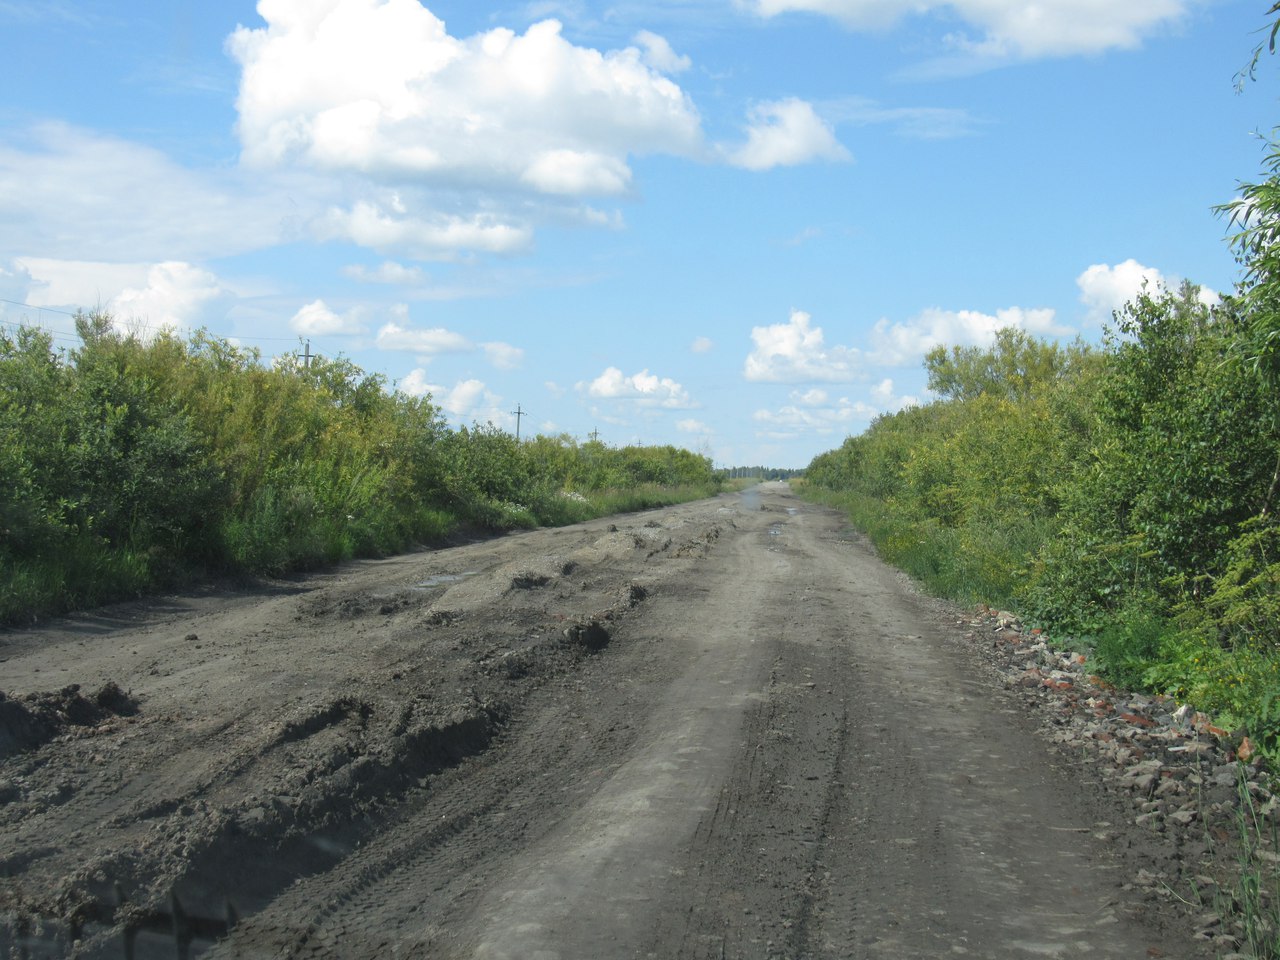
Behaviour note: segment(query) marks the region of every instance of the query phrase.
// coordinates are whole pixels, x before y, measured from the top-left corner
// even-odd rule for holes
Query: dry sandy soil
[[[1085,766],[1050,750],[1034,719],[963,640],[963,613],[921,595],[830,512],[801,502],[781,483],[700,503],[376,561],[246,591],[217,591],[113,608],[0,639],[0,956],[171,957],[694,958],[1197,957],[1187,919],[1170,905],[1140,895],[1129,883],[1157,842],[1097,790]]]

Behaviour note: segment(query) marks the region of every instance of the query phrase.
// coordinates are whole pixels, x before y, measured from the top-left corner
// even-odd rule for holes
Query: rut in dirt
[[[200,781],[167,780],[180,806],[155,816],[170,845],[151,848],[133,922],[117,904],[79,948],[81,955],[111,956],[130,935],[135,949],[171,950],[175,930],[194,954],[222,957],[659,958],[1101,957],[1198,956],[1181,917],[1124,889],[1133,869],[1093,792],[1050,754],[1022,707],[959,643],[954,609],[920,595],[828,511],[802,503],[781,483],[736,496],[561,531],[542,531],[334,577],[297,597],[205,616],[197,632],[229,645],[248,619],[267,631],[295,672],[291,698],[271,678],[286,662],[249,647],[237,678],[264,695],[241,702],[245,717],[270,718],[268,737],[237,736],[234,722],[219,735],[235,748]],[[122,823],[113,848],[68,839],[3,882],[8,910],[20,895],[76,895],[90,883],[58,876],[60,865],[87,851],[103,870],[126,862],[138,835]],[[201,802],[259,824],[251,844],[195,830],[205,855],[165,859]],[[178,922],[166,886],[206,906],[208,928]],[[214,656],[189,675],[217,690],[226,664]],[[461,723],[453,748],[412,737]],[[139,697],[143,715],[167,695],[164,677]],[[276,869],[246,909],[235,896]]]
[[[776,487],[738,505],[712,552],[691,572],[653,592],[640,614],[622,623],[606,655],[531,707],[502,744],[349,864],[353,876],[333,873],[302,884],[238,931],[217,955],[315,956],[528,957],[870,957],[1192,956],[1145,903],[1129,902],[1121,888],[1126,869],[1092,833],[1097,812],[1048,755],[1002,691],[982,682],[948,639],[955,630],[952,612],[914,593],[829,514],[806,507]],[[401,853],[411,838],[450,813],[449,804],[475,813],[451,842]]]

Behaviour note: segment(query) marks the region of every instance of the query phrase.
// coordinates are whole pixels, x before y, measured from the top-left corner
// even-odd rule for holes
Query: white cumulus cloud
[[[363,332],[364,327],[359,317],[360,311],[354,310],[340,316],[328,307],[322,299],[318,299],[301,307],[290,320],[290,328],[301,335],[308,336],[319,336],[341,334],[357,334]]]
[[[179,330],[190,328],[215,319],[211,313],[233,295],[212,272],[184,261],[167,261],[155,264],[106,262],[29,257],[19,257],[13,264],[29,284],[25,295],[26,301],[34,306],[48,306],[68,310],[94,310],[100,306],[113,317],[117,328],[145,339],[164,329]]]
[[[500,27],[464,39],[449,35],[444,22],[417,0],[262,0],[257,7],[266,27],[239,27],[228,40],[228,50],[242,66],[238,130],[246,162],[268,166],[297,162],[323,169],[458,182],[521,184],[549,192],[614,193],[629,177],[627,154],[658,152],[691,155],[701,150],[701,120],[690,98],[661,71],[680,62],[651,34],[635,46],[604,52],[568,42],[557,20],[536,22],[522,34]],[[571,169],[556,175],[558,161]]]
[[[827,391],[819,388],[814,388],[802,393],[792,393],[792,399],[805,406],[821,406],[827,404],[829,397]]]
[[[1080,298],[1087,308],[1089,319],[1100,323],[1110,320],[1113,312],[1120,309],[1139,294],[1145,285],[1153,295],[1165,284],[1165,278],[1159,270],[1144,266],[1131,258],[1117,265],[1096,264],[1089,267],[1077,277],[1076,283],[1080,291]]]
[[[22,309],[19,304],[29,302],[29,295],[32,285],[32,278],[27,269],[15,262],[11,262],[8,268],[0,264],[0,319],[7,319],[10,314]],[[15,302],[5,304],[4,300]]]
[[[936,14],[961,21],[977,32],[976,36],[956,32],[950,39],[955,47],[984,56],[1029,58],[1094,53],[1110,49],[1136,48],[1145,37],[1182,19],[1190,8],[1189,0],[1026,0],[821,0],[745,0],[748,6],[765,17],[799,10],[830,16],[855,29],[885,29],[909,15]]]
[[[411,328],[392,321],[383,325],[378,331],[376,338],[376,346],[381,350],[410,352],[426,357],[447,353],[463,353],[476,349],[471,341],[461,334],[442,328]]]
[[[496,253],[509,253],[525,249],[531,243],[533,231],[528,223],[506,222],[491,214],[478,214],[467,217],[429,213],[425,216],[405,215],[402,204],[398,203],[388,209],[375,202],[360,200],[349,209],[333,207],[313,225],[320,240],[343,239],[380,251],[403,249],[419,259],[449,259],[459,249]]]
[[[878,414],[879,410],[861,401],[852,401],[845,396],[835,401],[821,406],[815,406],[801,402],[794,402],[773,410],[758,409],[753,415],[753,419],[764,427],[761,435],[779,439],[793,437],[802,433],[830,434],[840,430],[847,431],[852,424],[868,422]]]
[[[1181,278],[1165,275],[1158,269],[1146,266],[1131,258],[1116,265],[1098,264],[1091,265],[1077,277],[1076,283],[1080,291],[1080,299],[1087,309],[1087,321],[1101,325],[1111,320],[1113,313],[1137,298],[1144,289],[1154,296],[1165,290],[1172,290],[1181,285]],[[1202,288],[1199,295],[1200,301],[1208,305],[1216,304],[1220,299],[1216,292]]]
[[[589,194],[617,194],[625,192],[630,185],[631,170],[621,158],[605,155],[597,152],[561,148],[544,151],[532,159],[521,175],[521,181],[545,193],[570,195]]]
[[[429,383],[425,369],[421,368],[415,368],[404,379],[398,382],[397,389],[411,396],[420,397],[430,395],[434,398],[435,393],[438,388]]]
[[[792,439],[803,434],[826,435],[842,431],[851,432],[852,425],[868,423],[881,413],[890,412],[919,403],[915,397],[897,395],[892,379],[884,379],[870,389],[871,402],[851,399],[845,396],[833,399],[826,391],[818,388],[791,392],[788,403],[774,410],[762,409],[755,411],[752,419],[761,426],[756,435],[773,439]]]
[[[641,30],[633,37],[633,42],[642,49],[644,62],[655,70],[665,73],[678,73],[686,71],[691,68],[692,62],[689,57],[676,54],[670,44],[664,37],[647,30]]]
[[[620,369],[610,366],[589,384],[579,383],[577,388],[591,397],[605,399],[632,400],[644,406],[657,406],[674,409],[690,408],[692,404],[689,394],[682,385],[670,378],[662,378],[652,374],[646,369],[630,376],[624,375]]]
[[[140,321],[148,328],[177,329],[197,325],[207,304],[228,296],[229,292],[223,288],[213,273],[185,262],[167,261],[150,266],[144,285],[124,289],[109,301],[108,308],[116,316],[117,322]]]
[[[288,195],[267,177],[246,178],[238,171],[201,172],[184,169],[156,149],[51,121],[25,130],[9,131],[0,146],[0,213],[7,228],[0,232],[0,258],[27,256],[67,260],[127,262],[195,261],[257,250],[291,236],[294,201],[306,203],[311,185],[296,182]]]
[[[1050,308],[1028,309],[1016,306],[998,310],[993,315],[973,310],[947,310],[931,307],[905,323],[892,323],[883,318],[874,325],[871,336],[872,348],[868,358],[878,364],[897,366],[916,363],[930,350],[940,345],[987,345],[993,342],[997,330],[1014,327],[1039,336],[1060,336],[1075,332],[1056,323],[1056,312]]]
[[[690,350],[694,353],[706,353],[712,350],[714,345],[713,341],[709,338],[705,336],[699,336],[694,339],[690,346]]]
[[[502,26],[459,37],[422,0],[259,0],[260,25],[237,27],[225,46],[240,68],[236,129],[241,149],[241,171],[279,180],[307,183],[309,196],[285,222],[322,240],[345,240],[391,257],[447,261],[467,252],[504,255],[526,251],[540,222],[575,222],[615,228],[622,222],[617,211],[594,209],[586,198],[630,196],[634,192],[632,158],[655,154],[724,161],[756,170],[849,156],[810,104],[794,99],[758,104],[751,113],[745,144],[730,148],[708,144],[697,106],[672,77],[692,65],[659,34],[643,30],[621,49],[598,49],[568,41],[558,19],[541,19],[520,32]],[[353,277],[380,282],[406,282],[395,271],[354,271]]]
[[[397,285],[418,285],[426,279],[422,270],[417,267],[407,267],[395,261],[386,261],[372,269],[362,264],[350,265],[342,269],[343,274],[361,282]]]
[[[898,394],[893,379],[885,378],[871,388],[870,394],[876,406],[883,412],[893,412],[911,406],[919,406],[920,399],[912,395]]]
[[[712,432],[711,428],[705,423],[699,420],[691,418],[686,418],[676,422],[675,426],[680,432],[692,434],[708,434]]]
[[[35,257],[18,257],[13,262],[20,276],[25,276],[30,284],[25,297],[31,305],[87,310],[108,302],[126,288],[145,285],[149,268],[146,263],[126,263]]]
[[[502,342],[488,342],[479,344],[492,365],[498,369],[507,370],[516,369],[522,365],[525,353],[524,349]]]
[[[503,409],[502,398],[489,389],[485,383],[477,379],[459,380],[451,387],[429,383],[425,369],[418,368],[410,372],[398,385],[399,390],[412,396],[430,396],[433,403],[450,415],[455,423],[474,422],[491,422],[504,427],[510,426],[511,415]]]
[[[811,316],[803,311],[793,310],[787,323],[752,328],[751,335],[755,347],[745,360],[744,375],[748,381],[765,382],[846,382],[856,379],[860,372],[861,360],[859,350],[843,346],[827,346],[822,328],[811,326]]]
[[[812,104],[797,98],[787,99],[757,104],[749,112],[746,144],[727,150],[727,159],[734,165],[755,171],[763,171],[779,166],[792,166],[817,160],[844,161],[851,159],[849,152],[838,142],[830,125],[817,114]]]

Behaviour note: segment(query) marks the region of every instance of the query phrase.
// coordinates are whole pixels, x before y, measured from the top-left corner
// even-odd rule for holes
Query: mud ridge
[[[113,717],[137,715],[139,709],[137,701],[113,682],[107,682],[89,698],[81,694],[79,684],[69,685],[55,692],[32,693],[17,699],[0,692],[0,762],[14,754],[32,749],[50,741],[70,727],[93,727]]]
[[[475,707],[444,722],[419,721],[293,796],[279,795],[232,810],[199,809],[175,800],[173,809],[189,808],[189,820],[203,820],[184,829],[165,824],[160,842],[167,842],[181,861],[158,879],[129,856],[95,864],[91,874],[79,878],[79,896],[61,906],[62,921],[52,921],[35,913],[8,917],[0,931],[0,952],[56,948],[55,954],[110,958],[133,955],[139,939],[154,934],[185,951],[225,936],[240,919],[258,911],[297,879],[331,868],[379,826],[379,812],[394,803],[407,789],[489,748],[507,721],[510,709],[503,703]],[[345,697],[301,721],[286,724],[284,741],[297,741],[352,713],[371,717],[373,711],[366,705]]]
[[[523,613],[497,626],[444,614],[377,628],[433,653],[433,660],[402,659],[376,678],[364,672],[348,691],[301,701],[269,727],[220,758],[215,766],[169,788],[151,789],[144,803],[122,798],[107,822],[118,832],[146,823],[137,843],[101,851],[40,896],[11,884],[0,905],[0,955],[101,957],[144,956],[154,949],[197,957],[241,923],[253,918],[296,882],[331,870],[380,833],[415,791],[430,791],[436,777],[492,749],[532,691],[574,673],[611,644],[616,622],[649,598],[653,588],[632,579],[586,577],[580,588],[599,603],[589,612],[544,613],[547,603],[559,606],[579,588],[566,582],[555,596],[546,588],[579,569],[578,562],[554,556],[498,573],[512,588],[510,604],[536,604],[532,621]],[[54,718],[28,748],[37,749],[73,719],[94,720],[110,707],[125,715],[137,703],[110,683],[89,699],[70,687],[57,695],[28,695],[22,702],[41,700],[49,709],[16,711],[12,729]],[[286,601],[282,613],[295,623],[303,614],[348,623],[377,610],[377,590],[324,587],[315,599]],[[32,848],[4,863],[4,873],[15,880],[58,851]],[[208,729],[210,737],[245,737],[244,722],[225,716]],[[476,811],[433,828],[425,846],[446,842]],[[253,655],[267,648],[256,642]]]

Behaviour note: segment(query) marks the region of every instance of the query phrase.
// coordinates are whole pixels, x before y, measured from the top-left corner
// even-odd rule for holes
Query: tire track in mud
[[[144,693],[144,716],[102,742],[125,761],[96,770],[77,758],[98,746],[80,738],[16,758],[0,771],[0,788],[13,775],[21,787],[0,798],[0,817],[12,814],[27,836],[55,841],[36,847],[9,832],[0,845],[0,949],[117,957],[124,942],[143,943],[155,931],[227,929],[223,897],[232,898],[240,919],[257,912],[300,876],[325,872],[351,854],[371,847],[413,807],[468,758],[489,752],[511,713],[543,687],[573,685],[609,641],[610,632],[653,588],[635,579],[657,563],[674,574],[704,556],[728,517],[696,506],[634,517],[623,530],[599,524],[513,537],[456,551],[463,574],[423,571],[423,558],[362,564],[364,577],[319,576],[320,591],[293,590],[258,607],[230,608],[229,627],[273,640],[241,656],[237,673],[253,681],[250,702],[230,716],[213,701],[164,719],[149,688]],[[410,827],[412,844],[399,839],[383,864],[372,860],[338,890],[339,900],[383,899],[397,859],[431,864],[436,846],[459,847],[490,812],[502,817],[501,803],[470,796]],[[307,662],[289,661],[288,669],[336,677],[343,661],[356,663],[355,676],[326,696],[326,683],[284,702],[264,730],[261,710],[283,678],[257,667],[271,665],[277,642],[285,658],[310,647]],[[173,652],[227,643],[217,613],[199,615],[200,638],[179,620],[138,626],[115,641],[120,648],[152,641],[156,629],[187,638]],[[75,790],[59,804],[35,800],[34,783],[56,780],[63,770],[76,776]],[[57,864],[73,861],[89,823],[109,826],[75,873],[55,872]],[[545,763],[555,765],[580,748],[543,737]],[[371,654],[353,662],[345,649],[372,640]],[[609,736],[631,735],[629,719],[619,716]],[[332,641],[334,620],[348,626],[346,643]],[[561,549],[543,553],[518,548],[518,540]],[[439,708],[460,694],[465,702],[461,711]],[[296,948],[285,935],[280,950],[287,955]],[[155,776],[129,774],[154,764]],[[27,868],[43,860],[43,877]],[[324,916],[311,925],[322,934]]]
[[[1120,889],[1121,865],[1089,829],[1097,810],[1052,766],[1045,748],[997,686],[979,677],[946,641],[945,607],[915,595],[854,538],[830,537],[816,512],[772,528],[778,549],[791,551],[798,576],[769,624],[778,636],[767,696],[749,715],[738,759],[716,805],[696,830],[678,878],[653,916],[670,918],[638,955],[661,957],[826,958],[845,960],[971,955],[985,958],[1199,956],[1181,937],[1170,941]]]
[[[975,780],[943,755],[970,752],[974,772],[1001,752],[999,731],[986,729],[986,702],[963,713],[963,701],[984,698],[990,691],[955,692],[957,676],[923,640],[933,625],[926,604],[901,598],[901,587],[887,571],[847,571],[849,543],[812,540],[801,517],[763,517],[755,529],[744,529],[682,597],[667,596],[626,627],[613,647],[580,678],[582,699],[531,706],[528,723],[490,757],[477,758],[475,782],[455,795],[478,812],[468,829],[407,858],[394,840],[372,858],[388,866],[276,956],[561,957],[923,957],[971,948],[981,956],[1138,956],[1159,938],[1138,928],[1120,937],[1095,921],[1125,919],[1085,895],[1065,911],[1057,901],[1098,873],[1063,868],[1079,851],[1024,851],[1024,864],[1060,874],[1049,884],[1019,876],[1018,891],[1031,908],[1009,917],[1007,893],[988,876],[972,833],[1018,837],[975,816],[966,793]],[[648,718],[636,735],[615,743],[596,741],[617,715],[590,688],[634,669],[628,646],[650,633],[677,666],[628,706]],[[730,703],[716,720],[691,722],[671,707],[715,699]],[[1023,820],[1075,815],[1047,801],[1043,783]],[[503,799],[519,796],[529,819],[513,831],[499,816]],[[553,733],[572,715],[588,743],[575,753]],[[297,896],[314,901],[346,881],[328,878],[320,887],[300,886]],[[437,814],[431,804],[404,825],[410,836],[430,825]],[[585,768],[602,774],[566,798]],[[658,807],[661,830],[644,823],[651,808],[671,799],[672,807]],[[270,916],[296,916],[289,901],[280,901]],[[248,927],[231,942],[260,945]],[[692,775],[679,766],[689,755],[698,759]]]
[[[325,650],[308,676],[317,692],[289,702],[249,741],[225,735],[240,750],[210,769],[227,796],[252,790],[265,809],[260,829],[202,839],[241,866],[188,855],[180,869],[222,881],[276,860],[283,868],[210,957],[472,958],[764,958],[865,960],[966,954],[990,958],[1195,956],[1180,938],[1175,949],[1119,889],[1119,865],[1089,831],[1096,810],[1058,768],[1010,698],[952,645],[954,612],[916,594],[828,511],[801,505],[782,484],[749,493],[632,518],[626,523],[541,532],[449,552],[431,564],[391,563],[351,581],[330,577],[321,593],[293,602],[303,630],[329,631],[281,650]],[[458,736],[470,746],[431,762],[430,729],[484,717],[484,729]],[[299,765],[328,807],[312,819],[266,805],[304,796],[294,777]],[[181,815],[161,805],[154,821],[169,830]],[[268,647],[256,653],[265,670],[281,668]]]
[[[422,795],[409,800],[397,821],[366,849],[354,852],[338,869],[297,886],[260,915],[243,924],[215,956],[322,956],[340,942],[343,957],[384,956],[389,953],[454,956],[467,919],[486,885],[507,874],[512,861],[543,841],[557,847],[560,840],[547,839],[609,787],[629,753],[644,749],[650,735],[643,722],[654,701],[662,697],[684,665],[664,630],[645,614],[643,628],[624,618],[605,653],[584,663],[581,670],[541,688],[515,715],[496,748],[433,782]],[[466,829],[434,840],[415,841],[457,811],[471,811]],[[717,525],[704,537],[687,541],[676,553],[704,557],[706,545],[718,539]],[[633,586],[618,591],[626,607],[640,602]],[[520,956],[528,946],[528,931],[521,938]]]
[[[414,914],[435,913],[478,878],[469,873],[479,863],[518,849],[530,826],[520,813],[524,806],[551,806],[559,801],[565,783],[537,773],[576,766],[578,730],[562,724],[558,736],[546,730],[527,731],[518,715],[489,756],[478,756],[454,770],[444,772],[406,802],[372,840],[344,858],[339,868],[295,886],[260,914],[241,925],[233,937],[210,956],[306,956],[331,950],[336,942],[344,943],[342,956],[383,957],[390,945],[432,939],[429,923],[408,934],[400,932]],[[437,869],[441,859],[448,859],[447,870]]]
[[[712,570],[702,570],[703,589],[695,597],[673,598],[645,618],[644,629],[659,634],[680,666],[665,690],[646,704],[643,731],[631,755],[544,840],[529,847],[511,875],[487,891],[463,929],[464,955],[489,960],[509,960],[531,956],[609,956],[624,953],[647,936],[653,925],[653,908],[669,882],[671,869],[703,812],[711,807],[732,757],[746,708],[759,689],[761,672],[768,664],[754,649],[767,643],[755,631],[771,594],[766,581],[777,574],[774,565],[736,539]],[[740,586],[743,578],[763,588],[745,595]]]
[[[772,665],[761,695],[745,719],[739,757],[722,789],[716,811],[697,826],[678,881],[661,908],[683,919],[664,928],[646,949],[649,956],[676,956],[704,960],[723,957],[800,956],[784,949],[801,943],[815,900],[815,873],[820,875],[822,850],[842,783],[842,770],[849,733],[842,672],[821,655],[820,646],[830,638],[820,615],[810,618],[810,608],[828,609],[829,605],[813,603],[812,585],[783,582],[768,607],[771,612],[761,624],[761,632],[771,638]],[[771,549],[795,556],[795,569],[804,570],[803,555],[783,539],[786,528],[773,527]],[[793,639],[798,624],[809,639]]]

